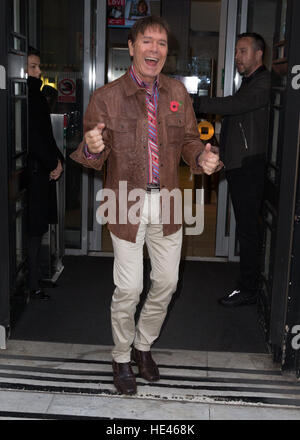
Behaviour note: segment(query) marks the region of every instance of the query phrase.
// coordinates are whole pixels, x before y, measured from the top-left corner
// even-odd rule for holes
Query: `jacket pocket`
[[[119,118],[110,118],[107,122],[107,127],[111,133],[111,145],[112,151],[117,155],[126,153],[127,154],[134,153],[136,149],[136,140],[137,120],[135,119]]]
[[[181,146],[182,143],[184,139],[185,131],[185,120],[184,115],[176,114],[174,115],[168,115],[167,114],[166,119],[167,141],[168,145],[177,146]]]
[[[248,151],[249,148],[246,135],[244,128],[241,122],[239,122],[239,125],[243,140],[244,144],[246,150]]]

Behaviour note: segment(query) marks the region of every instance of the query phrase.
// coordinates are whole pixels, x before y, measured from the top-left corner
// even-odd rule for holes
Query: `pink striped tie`
[[[129,72],[134,82],[136,82],[140,87],[145,88],[146,92],[146,103],[148,115],[148,179],[148,183],[160,184],[159,171],[159,154],[157,132],[157,114],[158,92],[158,84],[156,80],[153,87],[145,83],[140,79],[136,73],[133,65],[132,65]]]
[[[157,129],[156,108],[156,104],[155,93],[151,97],[147,92],[146,98],[148,114],[148,141],[149,163],[149,183],[159,184],[160,181],[159,176],[159,155],[157,135]]]

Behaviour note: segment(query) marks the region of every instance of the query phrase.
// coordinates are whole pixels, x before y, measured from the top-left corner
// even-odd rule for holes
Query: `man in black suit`
[[[232,292],[221,298],[220,303],[225,306],[237,306],[256,303],[260,280],[261,234],[260,235],[259,219],[264,187],[266,154],[268,139],[269,106],[271,82],[270,73],[263,64],[263,57],[265,49],[265,43],[262,37],[255,33],[245,33],[238,36],[235,54],[235,61],[238,72],[242,75],[242,84],[238,91],[232,96],[217,98],[200,97],[195,103],[197,111],[201,113],[210,113],[224,115],[220,138],[220,156],[225,166],[225,171],[236,220],[236,227],[240,248],[240,276]]]

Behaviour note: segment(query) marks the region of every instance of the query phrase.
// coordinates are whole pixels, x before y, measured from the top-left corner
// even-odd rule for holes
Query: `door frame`
[[[222,39],[225,33],[226,38],[224,72],[224,91],[218,96],[228,96],[233,94],[241,84],[241,76],[236,72],[234,59],[235,57],[235,47],[237,35],[247,31],[248,0],[223,0],[221,11],[221,26],[220,39],[219,50],[223,52],[224,50]],[[236,229],[236,223],[233,209],[228,190],[228,185],[226,180],[224,171],[222,171],[218,189],[218,200],[215,255],[218,256],[227,257],[229,262],[239,262],[239,257],[237,252]],[[218,89],[219,93],[222,91]]]
[[[2,166],[0,177],[0,203],[2,214],[0,217],[0,240],[1,244],[0,249],[0,334],[0,349],[5,349],[6,333],[6,329],[9,325],[10,320],[9,315],[9,297],[10,293],[9,278],[9,222],[8,179],[8,166]],[[8,98],[7,81],[7,32],[7,1],[3,1],[1,18],[0,33],[0,110],[1,114],[0,123],[1,142],[0,155],[0,164],[8,164],[8,154],[7,147],[8,143],[7,116],[7,102]]]
[[[97,12],[96,35],[96,42],[97,40],[95,55],[95,88],[99,88],[105,84],[106,76],[106,59],[107,57],[106,50],[107,8],[107,0],[97,0]],[[93,191],[93,229],[88,232],[88,251],[101,251],[102,229],[102,225],[97,222],[96,218],[96,213],[98,206],[96,202],[98,191],[103,188],[103,171],[100,172],[95,170],[91,175]]]
[[[106,62],[106,16],[107,0],[85,0],[84,5],[84,35],[83,39],[84,45],[83,76],[83,115],[88,105],[91,96],[95,89],[100,87],[105,84]],[[68,248],[64,251],[66,255],[88,255],[91,250],[101,250],[102,227],[96,222],[96,194],[103,186],[103,182],[102,173],[94,170],[89,170],[82,168],[81,215],[81,247],[74,249]],[[91,226],[89,222],[90,215],[92,219]],[[92,200],[93,203],[88,202]],[[92,196],[90,195],[92,190]]]
[[[300,304],[299,285],[298,273],[300,269],[299,260],[300,253],[299,245],[296,241],[299,235],[298,224],[300,176],[299,169],[300,147],[300,83],[299,79],[300,67],[300,42],[298,18],[300,13],[300,4],[298,0],[288,0],[287,4],[286,23],[287,34],[285,40],[285,51],[287,71],[287,83],[285,92],[283,138],[279,194],[275,243],[275,247],[272,282],[272,295],[270,325],[270,342],[275,359],[282,363],[282,369],[291,369],[299,372],[299,354],[294,347],[292,341],[295,335],[293,329],[300,324]]]
[[[3,0],[1,9],[0,44],[0,104],[1,114],[0,129],[2,145],[0,149],[0,163],[3,164],[0,179],[0,204],[2,212],[0,223],[0,240],[1,244],[0,255],[1,264],[0,271],[0,349],[6,348],[6,339],[8,335],[13,307],[12,302],[18,290],[23,294],[22,299],[25,304],[26,296],[24,287],[26,274],[25,265],[26,261],[25,238],[27,204],[26,199],[27,192],[26,187],[26,162],[28,138],[27,133],[27,86],[25,74],[27,58],[28,32],[28,0],[19,3],[19,26],[15,26],[14,5],[12,0]],[[17,113],[15,103],[19,100],[20,105]]]

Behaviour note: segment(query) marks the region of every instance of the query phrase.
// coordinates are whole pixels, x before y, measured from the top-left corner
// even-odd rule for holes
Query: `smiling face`
[[[27,66],[27,70],[28,76],[34,77],[38,79],[40,78],[41,74],[40,63],[40,59],[38,56],[34,55],[29,55],[28,57]]]
[[[262,50],[257,50],[254,42],[253,38],[249,37],[245,37],[238,40],[236,45],[235,56],[235,61],[238,72],[242,75],[247,77],[251,75],[262,63],[262,57],[263,55]]]
[[[146,14],[147,12],[147,3],[146,5],[145,1],[140,1],[138,5],[138,12],[141,14]]]
[[[153,84],[157,76],[161,71],[166,61],[168,50],[168,39],[166,31],[162,28],[157,26],[158,27],[147,27],[144,34],[140,33],[139,32],[134,43],[129,40],[128,45],[130,54],[133,58],[133,62],[135,70],[140,79],[149,84]]]

